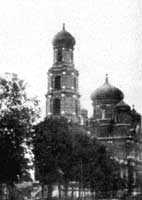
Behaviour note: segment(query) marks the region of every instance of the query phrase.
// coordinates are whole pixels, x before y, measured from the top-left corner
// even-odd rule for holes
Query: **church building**
[[[141,144],[142,140],[141,125],[141,115],[137,113],[135,109],[126,104],[124,100],[124,95],[122,91],[118,88],[110,84],[107,75],[103,85],[94,91],[91,97],[93,104],[93,116],[89,119],[88,119],[86,110],[80,108],[80,96],[79,92],[78,83],[79,72],[75,69],[74,62],[74,53],[75,39],[70,33],[66,31],[64,24],[63,29],[54,36],[53,43],[53,50],[54,56],[53,63],[52,67],[48,71],[48,90],[46,96],[46,117],[50,117],[51,115],[57,117],[63,116],[69,120],[83,125],[87,127],[91,132],[93,137],[95,137],[101,142],[105,145],[112,158],[116,160],[122,167],[121,176],[125,178],[132,183],[128,189],[132,189],[131,187],[135,188],[136,184],[140,181],[139,178],[141,174],[142,170],[141,168],[142,164],[142,149]]]
[[[137,113],[135,109],[130,107],[129,105],[124,102],[124,95],[122,91],[118,88],[114,86],[109,83],[108,77],[106,74],[106,78],[104,84],[92,93],[91,97],[93,104],[93,115],[90,121],[91,132],[99,141],[105,145],[111,157],[116,160],[121,167],[121,176],[127,180],[130,184],[127,189],[131,191],[139,185],[142,177],[141,174],[142,170],[138,169],[141,164],[142,159],[141,138],[142,140],[141,131],[141,117],[139,113]]]

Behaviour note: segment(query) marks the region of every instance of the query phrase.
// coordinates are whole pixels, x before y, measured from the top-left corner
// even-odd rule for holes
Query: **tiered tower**
[[[56,34],[53,40],[53,45],[54,57],[53,66],[49,69],[48,74],[48,89],[46,97],[46,116],[63,116],[70,120],[74,122],[79,122],[80,110],[80,103],[79,98],[80,96],[78,90],[78,77],[79,73],[78,72],[74,67],[73,50],[74,50],[75,40],[73,36],[68,32],[65,30],[65,26],[63,23],[63,30]]]

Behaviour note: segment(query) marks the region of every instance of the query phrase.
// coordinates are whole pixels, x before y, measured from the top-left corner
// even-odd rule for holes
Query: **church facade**
[[[63,116],[67,118],[67,119],[76,123],[80,123],[88,128],[91,132],[92,136],[97,138],[101,142],[105,145],[112,158],[116,160],[122,167],[121,174],[122,177],[127,179],[130,183],[127,190],[132,190],[132,186],[135,189],[137,184],[141,182],[141,179],[138,178],[142,176],[141,172],[142,160],[142,149],[141,145],[142,139],[141,134],[141,115],[137,113],[135,109],[130,107],[129,105],[124,102],[124,95],[122,91],[118,88],[110,84],[107,76],[104,84],[100,87],[94,91],[91,97],[93,104],[93,115],[89,120],[88,118],[86,109],[80,109],[80,97],[78,85],[79,72],[75,69],[74,62],[74,53],[75,39],[70,33],[66,31],[63,24],[63,29],[58,33],[55,36],[53,40],[53,46],[54,58],[53,65],[48,71],[48,90],[46,96],[46,117],[50,117],[51,115],[57,117]]]

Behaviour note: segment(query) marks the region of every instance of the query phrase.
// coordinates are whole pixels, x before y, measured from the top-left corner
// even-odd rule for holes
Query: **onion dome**
[[[131,109],[129,105],[127,104],[122,100],[116,105],[116,109],[122,111],[130,111],[130,109]]]
[[[124,95],[122,91],[114,86],[111,85],[108,80],[108,75],[106,75],[106,79],[104,84],[99,88],[94,91],[91,96],[91,99],[94,101],[107,101],[109,104],[109,102],[112,103],[117,103],[121,101],[124,97]]]
[[[62,31],[58,32],[55,36],[53,40],[53,47],[56,48],[64,48],[62,47],[66,48],[73,49],[73,47],[75,44],[75,39],[70,33],[65,30],[65,24],[63,24],[63,28]]]

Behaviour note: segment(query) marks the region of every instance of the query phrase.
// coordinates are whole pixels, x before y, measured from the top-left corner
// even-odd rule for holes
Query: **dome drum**
[[[100,105],[109,105],[113,106],[111,105],[115,106],[119,101],[118,99],[110,98],[101,98],[95,99],[97,98],[93,99],[91,98],[93,102],[92,104],[93,106]]]

